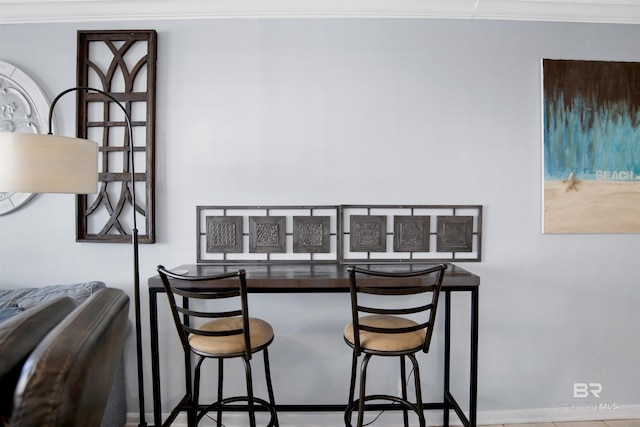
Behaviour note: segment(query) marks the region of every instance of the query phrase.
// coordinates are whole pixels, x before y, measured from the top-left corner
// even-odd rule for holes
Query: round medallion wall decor
[[[46,132],[45,125],[49,108],[49,102],[40,88],[26,73],[9,63],[0,60],[0,132],[42,133]],[[34,197],[35,193],[20,193],[0,192],[0,215],[8,214],[23,206]]]

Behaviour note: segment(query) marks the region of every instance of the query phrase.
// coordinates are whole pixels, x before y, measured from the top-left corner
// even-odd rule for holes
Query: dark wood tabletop
[[[308,293],[335,292],[349,292],[349,278],[346,265],[340,264],[306,264],[293,263],[289,264],[249,264],[245,265],[193,264],[182,265],[170,269],[185,275],[198,276],[212,275],[244,269],[247,275],[247,288],[250,293]],[[469,290],[480,285],[480,277],[456,265],[449,264],[443,279],[443,290]],[[376,270],[395,271],[422,270],[437,265],[422,263],[388,263],[390,264],[360,265],[360,267]],[[164,291],[160,278],[156,275],[148,279],[148,285],[151,291]]]

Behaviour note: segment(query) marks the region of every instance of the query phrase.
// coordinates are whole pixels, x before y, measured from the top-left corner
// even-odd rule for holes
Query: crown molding
[[[0,0],[0,24],[70,22],[80,22],[185,19],[243,18],[402,18],[516,20],[640,24],[640,0]]]

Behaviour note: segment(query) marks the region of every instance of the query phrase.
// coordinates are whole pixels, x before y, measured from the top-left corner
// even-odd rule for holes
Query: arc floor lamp
[[[135,174],[133,143],[133,135],[130,116],[124,106],[111,95],[101,90],[89,87],[74,87],[61,92],[53,101],[49,110],[48,134],[5,132],[0,132],[0,191],[5,192],[36,193],[61,193],[84,194],[96,193],[98,188],[98,145],[94,142],[85,139],[54,136],[52,132],[53,112],[57,101],[68,93],[79,91],[95,92],[101,94],[122,109],[125,117],[129,148],[128,154],[129,158],[130,180],[122,183],[130,186],[129,191],[133,208],[133,225],[132,232],[135,320],[137,365],[140,420],[140,426],[146,426],[145,417],[142,354],[142,346],[138,244],[138,234],[136,217]]]

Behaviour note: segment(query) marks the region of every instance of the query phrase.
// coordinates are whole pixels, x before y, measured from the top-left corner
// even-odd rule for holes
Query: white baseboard
[[[510,424],[523,423],[556,422],[569,421],[585,421],[627,419],[636,419],[640,418],[640,405],[627,405],[605,404],[600,405],[595,404],[574,407],[568,406],[553,408],[525,409],[517,410],[483,411],[478,411],[478,425]]]
[[[602,406],[570,407],[485,411],[478,411],[478,425],[488,425],[572,421],[585,421],[627,419],[640,419],[640,405],[604,405]],[[280,412],[278,416],[281,427],[345,427],[342,418],[342,413],[336,412],[316,413]],[[242,414],[229,413],[223,420],[226,427],[245,426],[246,420]],[[437,412],[430,411],[426,412],[427,426],[442,426],[442,414]],[[139,425],[139,415],[129,413],[127,419],[126,427],[135,427]],[[185,414],[180,414],[172,425],[178,427],[183,427],[187,426]],[[370,425],[374,427],[397,427],[380,420]],[[459,420],[452,411],[450,418],[451,426],[461,425]],[[148,413],[146,420],[149,425],[153,423],[153,415]],[[164,414],[163,419],[168,415]]]

